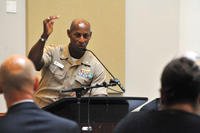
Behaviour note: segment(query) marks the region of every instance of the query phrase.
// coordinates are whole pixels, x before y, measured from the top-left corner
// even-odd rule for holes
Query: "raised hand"
[[[59,16],[51,16],[49,17],[44,20],[43,21],[43,32],[42,37],[46,39],[50,36],[49,35],[53,32],[53,27],[55,20],[59,18]]]

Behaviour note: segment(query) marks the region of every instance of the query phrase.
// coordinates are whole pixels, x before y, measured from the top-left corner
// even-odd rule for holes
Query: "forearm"
[[[34,64],[36,68],[37,71],[38,69],[38,71],[43,67],[44,63],[42,60],[43,53],[46,39],[45,41],[43,41],[40,39],[39,39],[36,44],[32,47],[28,55],[28,57]]]
[[[45,43],[49,36],[52,32],[53,30],[53,26],[55,19],[58,19],[58,16],[52,16],[48,17],[49,18],[43,20],[43,33],[41,37],[38,41],[31,49],[29,53],[28,58],[33,62],[35,66],[38,71],[43,67],[44,63],[42,59]]]

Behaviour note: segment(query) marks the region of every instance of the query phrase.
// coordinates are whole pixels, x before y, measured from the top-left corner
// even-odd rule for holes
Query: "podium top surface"
[[[149,100],[148,99],[147,97],[111,97],[107,96],[105,97],[81,97],[80,99],[72,97],[70,97],[64,98],[49,105],[43,108],[45,110],[50,111],[55,109],[56,108],[57,108],[71,104],[77,104],[78,100],[80,103],[81,104],[87,103],[92,104],[128,104],[129,108],[129,111],[131,111],[135,109]]]

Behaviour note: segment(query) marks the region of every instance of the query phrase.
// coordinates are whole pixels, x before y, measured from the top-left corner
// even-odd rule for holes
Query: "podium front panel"
[[[149,99],[145,97],[83,97],[79,99],[77,98],[64,98],[43,108],[45,110],[52,113],[62,117],[70,119],[75,121],[81,125],[87,125],[88,123],[94,127],[96,127],[101,128],[98,130],[104,130],[105,126],[106,125],[110,125],[111,130],[114,128],[115,124],[119,122],[127,113],[133,110],[144,103]],[[104,125],[104,127],[102,126],[100,125]]]

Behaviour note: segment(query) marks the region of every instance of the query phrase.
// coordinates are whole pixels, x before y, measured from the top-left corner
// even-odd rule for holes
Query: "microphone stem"
[[[103,66],[106,70],[112,77],[113,79],[117,79],[113,76],[115,75],[112,75],[112,74],[107,68],[100,60],[92,51],[87,49],[87,51],[91,52],[95,57]]]
[[[88,51],[94,55],[92,56],[96,56],[94,57],[102,64],[100,65],[104,65],[103,66],[106,70],[111,76],[113,79],[116,79],[114,76],[107,68],[95,54],[90,50],[86,49],[86,51]],[[117,84],[124,93],[125,91],[126,90],[122,87],[121,83],[117,83]]]

